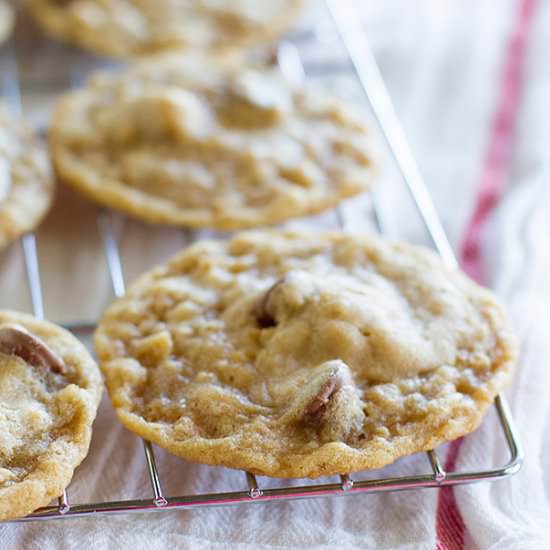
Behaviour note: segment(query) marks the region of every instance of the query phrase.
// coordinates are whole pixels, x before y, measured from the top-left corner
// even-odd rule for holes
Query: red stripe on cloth
[[[536,0],[521,0],[516,25],[510,38],[501,86],[501,94],[494,120],[477,197],[473,214],[466,229],[460,256],[462,268],[478,282],[482,282],[484,277],[481,255],[481,245],[483,228],[487,219],[505,190],[507,178],[508,161],[513,144],[514,130],[521,93],[523,65],[526,40],[533,16]]]
[[[536,0],[520,0],[516,23],[509,40],[500,90],[500,96],[491,131],[489,143],[480,180],[473,214],[467,226],[460,254],[460,265],[472,278],[481,283],[484,279],[482,256],[482,234],[485,223],[504,192],[507,183],[508,163],[513,143],[515,127],[521,94],[523,68],[527,38],[535,10]],[[457,505],[452,486],[439,490],[436,517],[436,550],[461,550],[464,546],[466,528]],[[453,472],[463,440],[459,439],[450,444],[445,464],[445,471]]]
[[[457,505],[453,489],[452,487],[445,487],[439,490],[438,497],[436,517],[436,546],[437,550],[461,550],[464,546],[465,526]],[[446,471],[454,471],[456,462],[463,439],[459,439],[452,442],[449,447],[444,467]]]

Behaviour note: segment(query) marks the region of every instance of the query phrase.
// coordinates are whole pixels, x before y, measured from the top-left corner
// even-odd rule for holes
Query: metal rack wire
[[[243,490],[230,492],[218,492],[170,497],[165,495],[156,463],[154,450],[151,442],[143,441],[146,466],[151,485],[151,497],[143,499],[118,500],[71,505],[67,491],[60,497],[57,505],[45,507],[18,521],[42,520],[105,514],[199,508],[203,507],[332,496],[451,486],[482,481],[491,481],[505,478],[517,472],[521,466],[523,454],[508,406],[504,397],[498,396],[495,401],[496,414],[510,455],[501,467],[462,472],[445,472],[435,449],[426,453],[429,470],[422,474],[357,480],[350,475],[342,475],[336,483],[262,488],[253,474],[243,471]],[[360,84],[374,116],[434,247],[447,265],[453,268],[457,266],[457,262],[406,141],[358,16],[353,0],[326,0],[327,10],[346,50]],[[119,298],[125,291],[124,273],[114,228],[114,214],[106,210],[100,210],[96,219],[114,295]],[[45,317],[36,240],[32,232],[21,239],[30,298],[34,314],[39,318]],[[302,79],[305,74],[297,49],[291,44],[285,43],[279,48],[278,60],[282,70],[289,78]],[[11,76],[4,88],[4,95],[14,110],[20,110],[21,106],[17,85],[16,67],[13,63]],[[67,328],[80,331],[94,329],[94,324],[75,322],[67,324]],[[374,223],[381,233],[383,228],[381,212],[374,200]],[[335,211],[335,220],[339,228],[345,230],[345,216],[338,207]]]

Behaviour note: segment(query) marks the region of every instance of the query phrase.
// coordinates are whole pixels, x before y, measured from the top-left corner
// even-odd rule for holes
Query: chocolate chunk
[[[330,376],[320,387],[316,395],[305,409],[304,413],[306,418],[315,418],[320,414],[331,398],[343,385],[351,383],[351,379],[348,371],[343,369],[336,369]]]
[[[28,363],[35,367],[42,368],[57,373],[63,373],[65,370],[65,365],[62,359],[39,338],[31,334],[22,326],[15,324],[4,324],[0,326],[0,352],[12,355],[16,355]]]
[[[274,290],[285,281],[284,277],[277,281],[264,293],[259,297],[254,306],[254,315],[258,323],[261,328],[268,328],[276,326],[277,322],[274,315],[271,300]]]

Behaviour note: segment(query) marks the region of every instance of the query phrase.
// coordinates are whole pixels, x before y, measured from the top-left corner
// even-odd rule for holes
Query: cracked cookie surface
[[[102,392],[102,381],[99,369],[83,345],[68,332],[48,322],[38,320],[26,314],[0,310],[0,521],[24,516],[59,496],[69,483],[75,470],[87,453],[91,436],[92,425]]]
[[[48,159],[46,148],[21,119],[11,116],[4,107],[0,104],[0,250],[12,241],[38,225],[49,209],[54,195],[55,186]]]
[[[244,232],[227,241],[205,241],[194,244],[132,284],[126,296],[109,306],[94,338],[108,389],[119,419],[131,430],[188,460],[243,469],[259,474],[281,477],[315,477],[380,467],[408,454],[426,450],[474,430],[496,395],[507,382],[516,356],[515,342],[503,313],[492,294],[473,283],[462,273],[445,268],[439,258],[424,249],[365,236],[267,231]]]
[[[157,51],[183,47],[210,48],[214,49],[240,47],[269,42],[284,32],[299,16],[306,2],[302,0],[271,0],[267,1],[243,0],[120,0],[107,2],[99,0],[72,0],[60,2],[56,0],[28,0],[28,9],[42,26],[54,36],[103,55],[120,57],[135,56]]]
[[[368,188],[373,176],[373,145],[362,116],[319,88],[288,83],[274,68],[255,66],[244,67],[232,56],[217,57],[171,53],[135,63],[129,70],[120,74],[100,74],[83,89],[66,95],[58,104],[50,133],[52,154],[56,171],[63,180],[96,201],[151,222],[227,230],[271,224],[327,208]]]

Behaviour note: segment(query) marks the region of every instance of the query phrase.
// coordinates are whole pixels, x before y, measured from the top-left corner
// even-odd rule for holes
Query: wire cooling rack
[[[316,483],[269,488],[262,488],[254,474],[243,472],[243,489],[239,491],[167,496],[156,463],[153,445],[147,441],[143,441],[145,463],[151,486],[151,495],[146,498],[89,503],[71,504],[68,490],[62,494],[56,505],[45,507],[18,521],[43,520],[118,513],[158,511],[309,498],[428,488],[436,488],[505,478],[520,470],[523,454],[508,406],[504,397],[498,395],[494,404],[500,429],[507,446],[508,456],[502,457],[503,466],[461,472],[446,472],[435,450],[427,452],[426,473],[391,477],[376,477],[365,480],[354,479],[353,475],[341,475],[336,483],[320,484]],[[360,20],[353,0],[325,0],[325,24],[329,22],[347,56],[348,70],[353,71],[402,179],[431,244],[450,268],[457,268],[457,262],[402,131]],[[97,223],[114,296],[119,297],[125,293],[124,272],[114,226],[116,215],[106,210],[98,210]],[[309,70],[303,63],[296,43],[306,40],[315,43],[310,31],[278,46],[277,57],[281,69],[288,78],[301,79],[313,72],[333,71],[335,67],[326,61],[313,63]],[[44,306],[36,239],[34,233],[24,235],[20,242],[24,259],[30,300],[35,317],[44,318]],[[21,107],[15,50],[3,60],[3,95],[14,111],[20,111]],[[372,212],[374,225],[380,233],[384,233],[389,212],[380,206],[375,195],[372,199]],[[92,323],[77,321],[64,324],[67,328],[78,334],[92,331],[96,326]],[[340,230],[345,230],[347,221],[343,209],[339,207],[334,212],[335,221]]]

